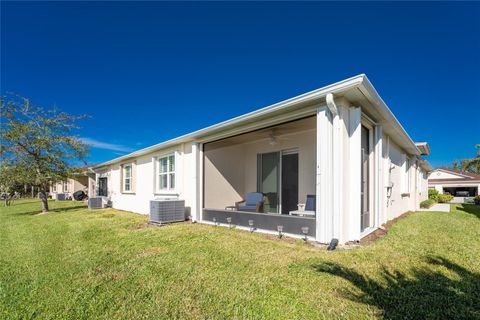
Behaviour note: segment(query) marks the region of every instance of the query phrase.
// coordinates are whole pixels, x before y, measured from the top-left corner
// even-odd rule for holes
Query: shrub
[[[438,201],[439,192],[435,189],[429,189],[428,192],[428,198],[434,201]]]
[[[477,205],[480,205],[480,195],[477,195],[474,199],[474,203]]]
[[[468,204],[472,204],[476,203],[474,201],[474,197],[465,197],[464,199],[464,203]]]
[[[439,194],[438,197],[438,202],[441,203],[446,203],[450,202],[453,198],[453,196],[448,194]]]
[[[422,201],[420,204],[420,208],[425,208],[427,209],[431,207],[435,204],[435,201],[431,199],[429,199]]]

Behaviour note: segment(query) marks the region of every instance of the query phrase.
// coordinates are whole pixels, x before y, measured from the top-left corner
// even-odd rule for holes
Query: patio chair
[[[306,198],[306,202],[304,203],[299,203],[298,206],[298,210],[292,211],[289,212],[290,215],[303,216],[315,216],[316,206],[316,196],[314,195],[307,195]]]
[[[315,211],[316,209],[316,195],[307,195],[306,199],[305,208],[304,210],[307,211]]]
[[[258,192],[249,192],[251,193],[247,193],[245,198],[241,201],[236,202],[235,205],[237,211],[258,212],[263,212],[263,206],[264,202],[263,198],[263,194]],[[240,204],[244,203],[244,205]]]

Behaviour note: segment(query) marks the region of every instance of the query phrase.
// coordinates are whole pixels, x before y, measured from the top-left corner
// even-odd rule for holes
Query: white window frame
[[[133,191],[133,165],[132,163],[128,163],[128,164],[123,165],[122,172],[122,177],[123,181],[122,182],[123,188],[123,192],[128,193],[132,193]],[[127,175],[127,168],[130,168],[130,175],[128,178]],[[128,189],[126,188],[127,184],[127,179],[129,188]]]
[[[156,173],[156,189],[157,193],[172,192],[176,190],[177,182],[176,180],[177,176],[177,161],[175,153],[171,153],[159,156],[158,156],[156,160],[156,165],[157,169],[155,175]],[[162,169],[161,162],[163,159],[167,159],[167,166],[166,164],[167,169],[165,172],[161,172]],[[167,184],[166,188],[162,188],[160,185],[163,176],[165,176],[167,180]],[[173,159],[173,170],[171,170],[171,159]],[[171,178],[173,174],[173,179]],[[173,180],[173,185],[172,183]]]
[[[57,184],[55,183],[53,184],[52,185],[52,192],[56,192],[57,190]]]
[[[369,162],[369,201],[369,210],[370,214],[371,226],[365,229],[361,236],[364,236],[368,234],[377,228],[379,219],[375,202],[375,188],[377,187],[377,183],[376,174],[378,174],[375,168],[375,155],[376,151],[374,142],[374,138],[375,122],[363,113],[361,116],[361,126],[365,126],[368,130],[368,138],[370,149],[369,156],[368,154]]]
[[[69,191],[69,181],[64,181],[63,184],[63,191],[64,193],[68,193]]]

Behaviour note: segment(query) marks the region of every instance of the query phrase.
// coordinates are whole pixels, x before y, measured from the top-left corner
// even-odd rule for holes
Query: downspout
[[[333,116],[334,118],[337,114],[338,116],[338,108],[335,103],[334,98],[332,93],[328,93],[326,96],[326,101],[328,109],[329,109]]]
[[[341,174],[341,165],[343,162],[340,156],[341,147],[339,118],[339,109],[336,104],[332,93],[328,93],[326,96],[326,103],[328,108],[332,115],[332,157],[331,156],[332,161],[331,166],[332,170],[331,174],[332,188],[333,192],[331,202],[332,200],[332,219],[331,232],[332,238],[331,243],[338,243],[338,239],[341,238],[341,201],[340,196],[342,179]]]

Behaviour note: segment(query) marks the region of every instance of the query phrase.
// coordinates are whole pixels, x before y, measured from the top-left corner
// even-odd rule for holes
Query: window
[[[52,192],[56,192],[57,188],[56,190],[56,184],[55,182],[52,186]]]
[[[128,192],[131,191],[132,191],[132,165],[130,164],[126,165],[125,165],[123,169],[124,170],[123,174],[124,178],[124,191]]]
[[[68,181],[65,181],[63,184],[63,192],[68,192],[69,190],[69,185]]]
[[[158,190],[173,190],[175,187],[175,155],[167,155],[169,156],[162,157],[158,159]]]

